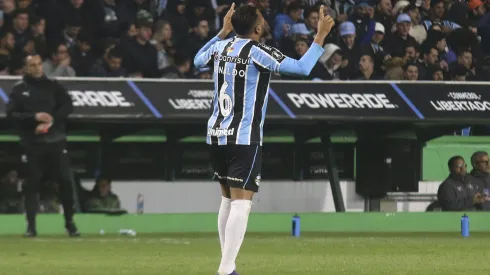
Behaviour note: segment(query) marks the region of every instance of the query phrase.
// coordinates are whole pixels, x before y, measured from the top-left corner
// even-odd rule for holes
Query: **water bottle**
[[[293,217],[292,222],[292,236],[297,237],[301,236],[300,235],[300,218],[296,213]]]
[[[138,193],[137,200],[137,212],[138,214],[142,214],[144,211],[144,196],[140,193]]]
[[[469,217],[465,214],[464,214],[461,219],[461,233],[462,237],[469,237]]]

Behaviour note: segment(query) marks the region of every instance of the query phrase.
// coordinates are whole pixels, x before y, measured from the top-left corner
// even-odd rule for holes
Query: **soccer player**
[[[211,145],[211,160],[215,176],[220,182],[222,193],[222,200],[218,216],[218,227],[222,256],[217,275],[237,275],[235,262],[245,234],[252,203],[253,195],[259,190],[263,131],[271,72],[307,76],[322,54],[324,40],[334,25],[333,18],[324,15],[324,7],[320,7],[320,18],[318,24],[318,32],[312,45],[306,54],[299,61],[285,56],[275,48],[263,45],[258,42],[266,31],[264,18],[256,8],[248,5],[241,6],[235,12],[234,3],[224,19],[223,30],[199,51],[194,60],[196,68],[205,66],[214,60],[214,80],[215,88],[212,107],[207,129],[207,143]],[[237,35],[232,38],[224,40],[233,29]]]

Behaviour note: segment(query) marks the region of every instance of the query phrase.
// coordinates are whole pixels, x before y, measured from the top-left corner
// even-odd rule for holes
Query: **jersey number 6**
[[[231,97],[227,94],[226,95],[226,90],[229,84],[225,81],[222,86],[220,90],[219,99],[219,104],[221,115],[225,117],[229,116],[231,114],[233,106]]]

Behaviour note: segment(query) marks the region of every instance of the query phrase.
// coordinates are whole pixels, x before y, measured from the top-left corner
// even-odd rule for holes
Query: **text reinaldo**
[[[363,94],[327,93],[323,94],[307,93],[288,93],[287,95],[296,107],[299,108],[303,105],[310,108],[357,108],[391,109],[398,107],[391,103],[387,98],[385,94]]]

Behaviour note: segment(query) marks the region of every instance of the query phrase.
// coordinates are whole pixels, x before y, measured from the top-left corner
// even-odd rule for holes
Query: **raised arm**
[[[203,46],[196,55],[194,59],[194,64],[196,68],[198,68],[206,66],[211,60],[216,47],[215,48],[215,43],[222,40],[219,36],[216,36]]]
[[[304,76],[309,75],[313,67],[324,52],[323,43],[326,37],[334,25],[334,20],[329,16],[324,16],[324,6],[321,6],[320,11],[320,17],[318,25],[318,32],[312,45],[302,58],[298,60],[285,56],[278,50],[272,47],[261,45],[253,46],[251,53],[251,57],[255,64],[258,68],[278,73],[289,74]]]
[[[212,39],[201,48],[194,58],[194,64],[197,68],[205,66],[210,62],[213,56],[215,50],[215,46],[216,42],[223,40],[233,31],[233,27],[231,22],[231,18],[234,12],[235,8],[234,2],[227,13],[224,18],[223,28],[222,29],[217,36]]]
[[[286,56],[276,49],[272,47],[261,45],[254,46],[251,51],[251,57],[256,66],[260,69],[283,74],[289,74],[305,76],[309,75],[312,69],[325,50],[317,44],[313,43],[310,48],[300,60],[297,60]]]

